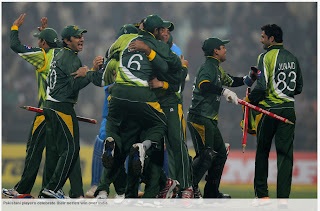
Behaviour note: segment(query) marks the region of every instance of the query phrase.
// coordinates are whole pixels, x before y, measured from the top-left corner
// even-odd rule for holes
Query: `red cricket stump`
[[[26,109],[26,110],[35,112],[39,113],[43,113],[43,109],[30,106],[20,106],[20,108]],[[77,115],[77,119],[80,121],[94,124],[97,124],[97,120],[84,117],[78,116]]]
[[[248,121],[249,107],[247,106],[245,106],[244,113],[243,129],[243,133],[242,146],[242,151],[244,154],[246,145],[247,139],[247,135]],[[250,92],[250,88],[247,88],[246,95],[247,96],[248,96]]]
[[[238,103],[253,109],[257,111],[262,113],[279,120],[285,123],[291,124],[293,125],[294,123],[289,120],[285,118],[268,111],[265,110],[259,107],[253,105],[247,102],[240,99],[237,99]]]

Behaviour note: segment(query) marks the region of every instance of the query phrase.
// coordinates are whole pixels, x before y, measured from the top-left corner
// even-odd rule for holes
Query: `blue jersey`
[[[103,111],[102,116],[104,118],[106,118],[108,114],[108,98],[110,94],[109,94],[108,90],[109,86],[113,85],[112,84],[104,87],[105,91],[105,99],[103,107]]]
[[[172,47],[171,48],[172,51],[180,57],[182,55],[182,51],[181,50],[177,45],[173,43]]]

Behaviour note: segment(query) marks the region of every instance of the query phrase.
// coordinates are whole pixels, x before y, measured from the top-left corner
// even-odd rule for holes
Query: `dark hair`
[[[67,47],[67,44],[64,42],[64,38],[63,40],[63,47]],[[68,39],[66,40],[71,41],[71,37],[66,37],[65,39]]]
[[[43,39],[44,38],[39,38],[40,40],[40,42],[46,41],[46,42],[49,47],[50,48],[54,48],[58,47],[57,43],[51,43]]]
[[[53,43],[49,42],[46,41],[48,45],[50,48],[54,48],[58,47],[58,44],[57,43]]]
[[[218,46],[220,47],[216,48],[210,50],[204,51],[204,56],[213,56],[214,52],[213,54],[214,49],[222,50],[220,48],[222,47]]]
[[[279,25],[273,24],[268,24],[263,26],[262,25],[261,30],[265,32],[265,33],[268,37],[269,39],[272,36],[274,36],[275,41],[278,43],[282,43],[283,41],[283,33],[281,27],[277,26]]]

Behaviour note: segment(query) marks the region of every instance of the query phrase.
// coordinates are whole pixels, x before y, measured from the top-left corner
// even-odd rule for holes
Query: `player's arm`
[[[46,64],[46,54],[44,50],[40,48],[36,47],[32,47],[25,45],[21,44],[21,42],[19,38],[19,30],[18,32],[19,27],[21,27],[24,21],[26,15],[22,13],[18,19],[14,21],[12,28],[11,26],[10,39],[10,48],[16,53],[28,62],[32,64],[34,66],[39,70],[43,69],[43,68]]]
[[[255,87],[246,98],[246,101],[250,102],[257,103],[265,99],[265,94],[267,90],[267,84],[268,78],[267,71],[261,71],[261,76],[257,78],[256,86]],[[258,58],[258,68],[259,70],[263,70],[265,69],[264,64],[265,66],[263,59],[264,61],[264,55],[263,57],[261,53]]]
[[[26,16],[26,14],[21,14],[19,18],[18,19],[14,21],[12,28],[11,26],[10,42],[10,46],[13,51],[17,53],[24,53],[29,52],[42,51],[41,48],[33,48],[29,46],[23,45],[22,45],[20,40],[19,37],[19,32],[18,30],[22,25]]]
[[[301,71],[300,66],[298,60],[297,61],[297,73],[296,71],[297,76],[296,83],[296,87],[294,93],[294,95],[297,95],[301,93],[302,92],[303,84],[303,80]]]
[[[167,91],[171,92],[175,92],[179,91],[181,82],[180,80],[181,78],[180,73],[176,73],[174,74],[167,74],[166,77],[167,81],[159,81],[158,78],[153,78],[152,80],[148,81],[149,87],[153,89],[157,88],[161,88]]]
[[[103,57],[99,56],[98,56],[94,59],[93,63],[93,67],[91,70],[86,66],[81,67],[74,72],[69,75],[74,76],[73,79],[82,78],[84,78],[93,83],[94,85],[99,86],[101,87],[105,85],[104,81],[103,80],[103,72],[104,72],[102,68],[103,62],[104,61]],[[85,85],[87,82],[86,80],[81,79],[82,82],[83,80]],[[77,81],[74,82],[77,83],[81,84],[79,80]]]

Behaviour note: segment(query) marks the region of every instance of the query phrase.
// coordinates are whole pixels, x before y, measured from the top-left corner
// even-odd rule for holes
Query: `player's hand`
[[[48,27],[47,24],[47,17],[42,17],[41,20],[41,27],[37,27],[40,32],[43,30]]]
[[[225,98],[227,101],[227,102],[236,104],[237,106],[238,104],[238,98],[236,94],[235,92],[234,94],[234,92],[230,90],[225,88],[223,91],[223,93],[222,93]]]
[[[104,62],[104,58],[101,56],[97,56],[93,61],[93,70],[96,71],[97,71],[102,68],[102,66]]]
[[[146,53],[146,55],[150,55],[151,51],[151,48],[146,44],[142,41],[138,40],[136,40],[132,42],[131,41],[128,47],[129,50],[132,51],[141,51]]]
[[[75,75],[74,79],[78,78],[79,77],[86,77],[86,74],[89,70],[90,69],[86,66],[82,66],[84,67],[80,67],[76,72],[69,74],[71,75]]]
[[[153,79],[149,81],[148,82],[149,86],[151,89],[156,88],[162,88],[164,84],[163,81],[160,81],[156,78]]]
[[[26,14],[24,13],[20,15],[19,18],[14,21],[13,25],[18,26],[19,29],[20,27],[23,23],[26,16]]]
[[[244,81],[243,81],[247,86],[251,87],[253,84],[257,79],[257,78],[261,76],[261,72],[260,69],[259,71],[257,67],[253,66],[249,68],[252,70],[250,70],[248,75],[243,77]]]
[[[184,59],[183,55],[181,55],[181,59],[182,67],[184,64],[187,68],[188,66],[188,61]]]

